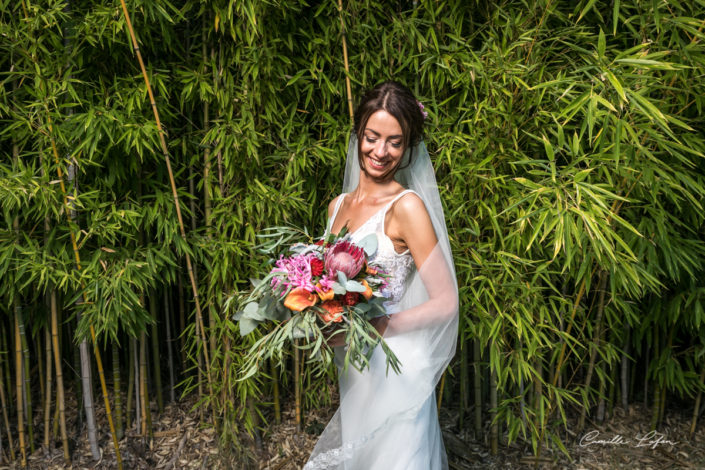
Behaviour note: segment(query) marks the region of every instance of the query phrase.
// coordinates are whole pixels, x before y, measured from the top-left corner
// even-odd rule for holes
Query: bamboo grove
[[[216,427],[224,448],[245,459],[250,440],[260,442],[286,406],[295,406],[300,430],[306,427],[306,411],[331,404],[335,374],[313,375],[305,358],[294,354],[247,380],[237,380],[244,353],[260,331],[241,339],[224,303],[266,268],[256,235],[264,227],[289,224],[322,234],[327,203],[338,193],[350,124],[347,79],[353,102],[365,88],[390,77],[410,85],[430,112],[425,138],[434,160],[456,263],[462,305],[458,349],[439,390],[439,404],[455,415],[458,428],[471,429],[495,453],[507,442],[523,440],[536,452],[564,449],[570,420],[574,432],[605,419],[616,408],[644,402],[656,430],[671,404],[692,413],[692,433],[702,415],[705,372],[704,208],[705,7],[699,2],[418,0],[165,1],[0,0],[0,196],[3,221],[0,234],[0,460],[26,465],[27,456],[41,447],[62,448],[67,463],[71,458],[70,440],[90,441],[92,454],[115,453],[126,435],[150,438],[152,419],[170,402],[197,396],[202,423]],[[66,428],[66,414],[78,412],[78,427]]]

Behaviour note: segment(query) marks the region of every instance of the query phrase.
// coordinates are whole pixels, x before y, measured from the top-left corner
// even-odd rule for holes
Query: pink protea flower
[[[360,247],[346,240],[338,242],[329,249],[325,256],[325,267],[330,276],[336,277],[338,272],[343,272],[348,279],[354,278],[360,271],[365,261],[364,250]]]

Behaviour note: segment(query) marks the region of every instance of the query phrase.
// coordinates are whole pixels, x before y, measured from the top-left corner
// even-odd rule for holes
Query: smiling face
[[[404,151],[404,142],[402,128],[398,120],[386,111],[380,110],[371,114],[364,128],[359,150],[364,172],[373,179],[384,180],[392,177],[402,158]]]

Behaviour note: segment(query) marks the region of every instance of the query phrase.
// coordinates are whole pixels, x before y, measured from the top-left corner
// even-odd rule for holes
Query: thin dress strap
[[[417,194],[414,190],[406,189],[393,198],[385,207],[383,211],[381,211],[381,217],[380,217],[378,230],[386,234],[384,230],[384,226],[386,217],[386,214],[393,204],[402,197],[408,193],[412,193]]]
[[[342,193],[339,197],[334,208],[334,212],[329,220],[328,227],[326,232],[329,233],[332,229],[335,220],[339,210],[345,197],[347,193]]]

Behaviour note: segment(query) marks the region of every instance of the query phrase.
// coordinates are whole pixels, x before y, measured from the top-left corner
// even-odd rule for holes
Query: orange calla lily
[[[306,308],[315,305],[318,300],[318,296],[314,293],[309,292],[303,288],[299,287],[299,288],[294,289],[289,293],[284,301],[284,306],[289,309],[295,311],[302,311]]]
[[[321,301],[328,301],[333,299],[335,294],[334,293],[332,289],[326,290],[328,291],[323,291],[323,287],[319,282],[316,286],[318,295],[320,297]]]
[[[365,291],[361,293],[365,298],[366,300],[370,300],[373,295],[373,292],[367,281],[363,279],[361,282],[366,289]]]
[[[342,303],[339,301],[333,300],[329,300],[322,303],[321,306],[328,313],[319,313],[322,320],[326,322],[342,322],[342,313],[344,310]]]

